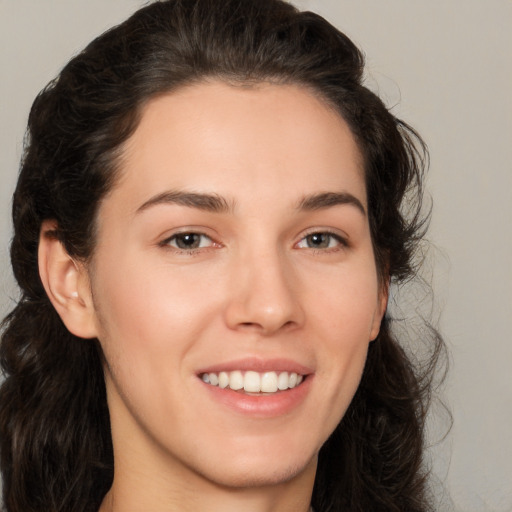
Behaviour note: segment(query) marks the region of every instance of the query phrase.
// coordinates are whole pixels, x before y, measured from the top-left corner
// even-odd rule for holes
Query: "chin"
[[[222,468],[216,468],[211,471],[206,471],[202,476],[220,486],[233,489],[245,489],[277,486],[298,478],[309,475],[314,475],[316,471],[317,461],[316,454],[313,458],[303,461],[280,461],[280,464],[274,464],[271,460],[264,463],[258,464],[253,461],[240,462],[234,467],[230,464]]]

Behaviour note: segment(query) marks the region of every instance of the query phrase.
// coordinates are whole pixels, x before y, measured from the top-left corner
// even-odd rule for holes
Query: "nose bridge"
[[[293,268],[284,251],[280,250],[278,244],[271,245],[267,243],[256,248],[252,245],[240,253],[232,275],[230,300],[226,312],[228,325],[233,328],[255,329],[264,334],[270,334],[286,326],[299,325],[302,321],[302,310],[298,296],[295,290],[295,281],[293,277]]]

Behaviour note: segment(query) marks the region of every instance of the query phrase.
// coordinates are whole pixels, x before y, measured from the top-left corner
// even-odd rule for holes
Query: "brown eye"
[[[203,234],[190,232],[191,233],[181,233],[174,235],[166,241],[166,245],[182,250],[191,250],[198,249],[206,247],[210,247],[213,243],[211,239],[207,236]]]

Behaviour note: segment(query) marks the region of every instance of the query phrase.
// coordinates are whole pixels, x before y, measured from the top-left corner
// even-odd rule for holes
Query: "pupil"
[[[199,242],[199,238],[197,234],[184,234],[177,237],[176,242],[177,246],[180,248],[188,249],[197,247]]]
[[[327,247],[328,245],[328,237],[324,234],[319,233],[308,236],[311,248],[312,247]]]

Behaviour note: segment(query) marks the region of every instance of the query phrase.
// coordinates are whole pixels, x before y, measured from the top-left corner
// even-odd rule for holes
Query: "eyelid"
[[[206,234],[204,228],[194,227],[183,227],[174,231],[169,235],[164,237],[158,244],[160,247],[171,250],[177,253],[191,254],[221,246],[221,244],[216,241],[215,238],[208,234]],[[172,241],[181,236],[188,235],[196,235],[207,239],[211,242],[207,246],[199,247],[182,248],[171,244]]]
[[[306,232],[302,234],[299,240],[295,245],[296,247],[308,237],[317,234],[326,235],[331,237],[337,241],[339,245],[335,247],[320,248],[308,247],[303,247],[306,249],[322,252],[326,252],[338,250],[341,248],[347,248],[350,246],[349,241],[349,236],[337,230],[330,228],[314,227],[316,228],[309,228]],[[299,249],[303,249],[302,247],[298,247]]]

